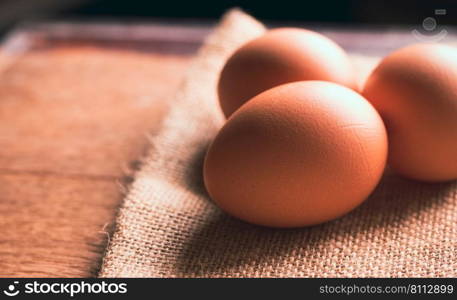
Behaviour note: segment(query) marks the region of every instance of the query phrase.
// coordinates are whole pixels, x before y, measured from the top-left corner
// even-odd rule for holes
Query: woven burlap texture
[[[100,277],[394,277],[457,276],[457,183],[426,184],[406,180],[393,175],[386,175],[372,196],[361,206],[343,218],[316,227],[288,230],[277,230],[250,225],[232,218],[219,210],[207,196],[202,183],[202,161],[208,144],[223,124],[223,118],[217,103],[216,84],[219,72],[230,53],[244,42],[261,34],[265,30],[262,25],[240,11],[232,11],[226,15],[221,23],[209,37],[193,62],[180,89],[170,105],[171,109],[159,133],[151,137],[151,148],[142,165],[119,212],[115,231],[107,250],[100,273]]]

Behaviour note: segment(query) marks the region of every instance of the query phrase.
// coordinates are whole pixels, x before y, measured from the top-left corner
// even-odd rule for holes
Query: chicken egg
[[[382,120],[370,103],[353,90],[333,83],[321,81],[304,81],[284,84],[263,92],[246,103],[229,118],[210,146],[204,161],[204,183],[209,194],[215,203],[229,214],[251,223],[274,227],[297,227],[317,224],[342,216],[363,202],[376,186],[383,172],[387,156],[387,135]]]
[[[345,51],[330,39],[316,32],[297,28],[281,28],[271,30],[264,35],[246,44],[240,48],[229,58],[220,75],[218,86],[218,92],[220,105],[226,117],[230,116],[236,110],[245,102],[261,92],[273,87],[290,82],[308,80],[320,80],[338,83],[357,90],[358,84],[353,67]]]
[[[376,108],[385,122],[389,136],[389,163],[392,169],[404,176],[414,179],[426,181],[445,181],[457,179],[457,50],[449,46],[437,44],[416,44],[398,50],[384,58],[368,79],[363,90],[363,94]]]

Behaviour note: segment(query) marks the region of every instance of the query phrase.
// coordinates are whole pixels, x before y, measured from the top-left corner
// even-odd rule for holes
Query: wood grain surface
[[[3,66],[0,75],[0,277],[87,277],[96,275],[116,213],[131,174],[147,145],[147,135],[158,128],[169,99],[178,85],[190,58],[198,46],[194,43],[179,43],[180,35],[161,42],[161,31],[154,28],[140,30],[149,34],[148,38],[140,37],[141,42],[74,37],[75,33],[85,32],[67,25],[73,31],[61,37],[42,41],[43,35],[17,57]],[[37,33],[29,33],[31,39],[37,39]],[[3,53],[0,61],[4,63],[8,57]]]

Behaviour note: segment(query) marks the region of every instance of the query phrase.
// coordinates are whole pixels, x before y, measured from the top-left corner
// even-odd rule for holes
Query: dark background
[[[266,0],[260,1],[230,1],[226,0],[198,1],[151,0],[147,1],[133,0],[0,0],[0,31],[4,32],[22,20],[47,18],[106,19],[122,19],[126,20],[137,19],[190,19],[203,21],[216,19],[229,8],[236,6],[245,10],[263,21],[294,22],[318,22],[347,24],[357,26],[411,24],[420,24],[425,17],[434,16],[434,9],[447,9],[447,15],[437,17],[438,22],[444,25],[457,24],[457,0],[451,0],[424,1],[418,0],[375,1],[363,0],[312,0],[292,1],[288,0],[270,1]]]
[[[377,23],[415,23],[433,14],[435,8],[457,8],[457,0],[436,1],[404,0],[391,1],[347,0],[306,0],[298,1],[282,0],[270,1],[266,0],[260,1],[229,1],[225,0],[203,1],[137,1],[115,0],[100,0],[89,3],[73,10],[73,13],[85,15],[147,16],[181,18],[216,18],[224,11],[231,7],[236,6],[240,7],[259,18],[266,20],[283,20],[312,22]],[[456,22],[457,18],[448,15],[445,19],[449,22]]]

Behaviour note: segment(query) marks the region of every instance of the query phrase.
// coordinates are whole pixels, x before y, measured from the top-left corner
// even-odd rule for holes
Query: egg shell
[[[220,105],[227,118],[244,103],[261,92],[273,87],[290,82],[308,80],[323,80],[341,84],[357,90],[358,86],[357,79],[354,69],[347,55],[343,49],[331,40],[321,34],[308,30],[296,28],[281,28],[271,30],[264,35],[246,44],[239,49],[229,58],[220,75],[218,90]]]
[[[416,44],[398,50],[384,58],[368,79],[363,90],[363,94],[376,108],[384,120],[389,133],[389,163],[393,170],[404,176],[414,179],[426,181],[445,181],[457,179],[457,50],[449,46],[437,44]]]
[[[231,116],[209,147],[204,164],[204,183],[212,200],[229,214],[251,223],[274,227],[299,227],[317,224],[342,216],[363,202],[376,186],[384,170],[387,154],[387,136],[382,120],[370,103],[353,90],[333,83],[318,81],[306,81],[286,84],[267,90],[245,104]]]

